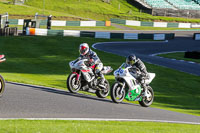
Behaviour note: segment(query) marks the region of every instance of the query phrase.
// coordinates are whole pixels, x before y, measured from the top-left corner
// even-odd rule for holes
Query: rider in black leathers
[[[149,75],[147,71],[146,67],[142,61],[134,55],[129,55],[126,59],[126,63],[131,66],[133,67],[129,69],[130,73],[136,70],[135,68],[139,69],[141,73],[138,75],[137,79],[140,83],[142,87],[142,89],[143,87],[145,91],[143,92],[146,92],[146,85],[144,81],[144,79],[149,78]]]

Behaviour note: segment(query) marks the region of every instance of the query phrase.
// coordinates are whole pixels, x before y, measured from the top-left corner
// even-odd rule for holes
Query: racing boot
[[[99,86],[103,88],[105,88],[105,83],[104,85],[105,79],[104,75],[100,72],[98,75],[99,75],[100,78],[101,76],[101,80]]]
[[[142,83],[141,86],[144,90],[143,92],[143,96],[146,97],[147,97],[147,87],[145,83]]]

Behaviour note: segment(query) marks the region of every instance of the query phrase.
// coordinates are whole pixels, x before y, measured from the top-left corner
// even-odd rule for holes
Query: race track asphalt
[[[4,95],[0,100],[0,118],[95,118],[118,119],[129,119],[152,120],[179,122],[184,123],[184,122],[195,123],[200,124],[200,117],[196,116],[179,113],[150,107],[146,108],[139,106],[141,105],[127,103],[117,104],[113,103],[110,99],[100,99],[95,96],[91,96],[82,94],[74,94],[67,92],[68,91],[44,87],[40,87],[28,85],[22,85],[7,83],[6,86],[7,88]]]
[[[98,43],[92,46],[95,48],[106,52],[113,53],[118,55],[125,56],[125,57],[130,54],[134,54],[141,59],[146,62],[174,69],[192,74],[200,76],[200,64],[190,62],[182,61],[184,60],[179,61],[171,59],[165,58],[161,58],[157,56],[152,56],[153,54],[177,51],[200,51],[200,42],[198,41],[192,40],[192,38],[184,37],[178,37],[173,40],[158,42],[112,42]]]
[[[21,85],[14,83],[6,83],[6,88],[5,92],[3,96],[0,100],[0,118],[95,118],[118,119],[126,119],[155,120],[160,120],[178,122],[187,122],[196,123],[200,124],[200,117],[181,113],[154,108],[149,107],[147,108],[141,107],[140,105],[127,103],[118,104],[114,104],[110,99],[102,99],[92,96],[81,94],[72,94],[65,90],[61,90],[52,88],[43,87],[27,85]],[[129,42],[107,43],[103,43],[95,45],[97,49],[125,56],[131,53],[134,53],[145,61],[179,70],[183,71],[197,75],[200,75],[199,64],[192,64],[187,62],[183,62],[173,61],[166,59],[162,59],[155,56],[149,56],[149,55],[162,52],[177,51],[196,50],[200,50],[200,46],[198,41],[193,41],[191,38],[177,38],[168,42],[150,42],[146,43],[142,42]]]

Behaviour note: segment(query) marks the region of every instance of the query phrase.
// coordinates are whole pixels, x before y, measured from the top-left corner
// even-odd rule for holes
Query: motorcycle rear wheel
[[[109,83],[105,78],[105,82],[104,82],[106,85],[107,90],[104,89],[100,90],[96,90],[96,93],[97,97],[102,98],[104,98],[108,96],[110,92],[110,84]]]
[[[79,91],[81,87],[81,82],[79,81],[78,80],[76,85],[76,81],[77,75],[73,73],[69,75],[67,79],[67,86],[68,90],[72,93],[75,93]]]
[[[150,96],[148,98],[146,97],[142,98],[142,101],[139,101],[139,104],[144,107],[149,107],[153,102],[154,98],[154,94],[153,89],[149,86],[147,86],[147,92]]]
[[[5,89],[5,82],[4,78],[0,75],[0,97],[4,96],[3,95],[3,93]]]
[[[122,85],[121,85],[117,82],[115,82],[112,87],[111,90],[111,98],[113,102],[118,103],[122,102],[123,101],[125,97],[125,93],[126,93],[124,88],[122,91],[122,92],[121,94]]]

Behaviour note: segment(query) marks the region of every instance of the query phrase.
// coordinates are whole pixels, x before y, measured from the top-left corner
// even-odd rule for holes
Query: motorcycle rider
[[[103,68],[103,64],[95,52],[90,49],[88,44],[86,43],[81,43],[79,48],[80,56],[79,58],[82,59],[84,58],[89,59],[89,65],[91,66],[95,64],[95,74],[101,77],[101,80],[100,85],[104,85],[105,79],[104,75],[101,73],[101,71]]]
[[[126,60],[126,64],[131,66],[133,67],[129,70],[130,72],[130,73],[134,71],[135,71],[135,67],[139,69],[141,73],[141,75],[140,73],[138,77],[135,78],[140,82],[140,83],[142,87],[143,89],[144,87],[144,92],[145,92],[144,94],[146,97],[147,93],[147,89],[146,85],[144,81],[144,79],[149,78],[149,75],[147,71],[146,67],[142,61],[133,54],[128,56],[127,56]]]

